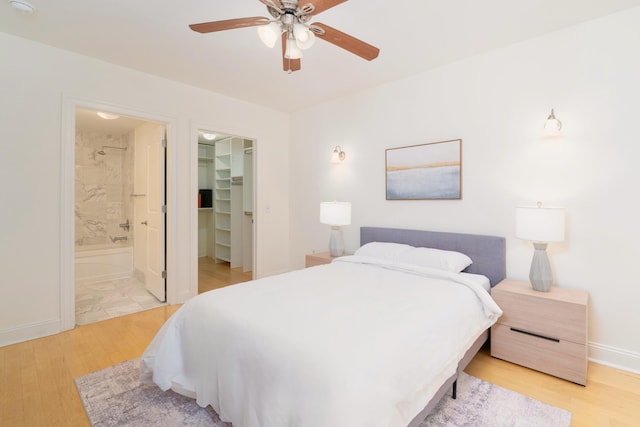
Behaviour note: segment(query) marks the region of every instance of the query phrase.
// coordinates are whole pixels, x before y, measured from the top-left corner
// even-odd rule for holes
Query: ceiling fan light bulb
[[[272,48],[274,47],[282,31],[279,22],[271,22],[266,25],[260,26],[256,29],[261,40],[267,47]]]

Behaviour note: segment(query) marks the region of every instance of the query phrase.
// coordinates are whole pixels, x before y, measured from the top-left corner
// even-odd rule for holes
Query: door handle
[[[147,225],[147,221],[145,220],[146,221],[142,221],[141,224],[146,226]]]

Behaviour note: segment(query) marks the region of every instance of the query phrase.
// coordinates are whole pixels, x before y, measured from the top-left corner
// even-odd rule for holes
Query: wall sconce
[[[559,242],[564,240],[565,226],[565,213],[563,208],[551,207],[543,207],[539,201],[536,206],[522,206],[516,208],[516,237],[525,240],[532,241],[535,249],[531,265],[529,278],[534,290],[544,292],[550,291],[553,282],[551,269],[546,250],[547,246],[547,242]]]
[[[331,161],[333,163],[339,163],[345,159],[346,155],[346,153],[342,150],[340,146],[338,144],[333,151]]]
[[[552,109],[550,114],[547,119],[544,126],[545,134],[549,136],[555,136],[559,135],[562,127],[561,121],[557,119],[554,113],[554,110]]]

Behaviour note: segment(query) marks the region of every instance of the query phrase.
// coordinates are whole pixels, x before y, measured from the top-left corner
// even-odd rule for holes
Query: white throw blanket
[[[208,292],[190,300],[167,321],[142,356],[142,379],[195,398],[200,406],[211,405],[223,420],[232,422],[235,427],[300,426],[309,427],[406,426],[427,403],[446,379],[455,373],[458,362],[477,337],[497,320],[502,312],[484,289],[460,275],[397,263],[384,263],[372,258],[353,256],[341,258],[330,264],[256,280]]]

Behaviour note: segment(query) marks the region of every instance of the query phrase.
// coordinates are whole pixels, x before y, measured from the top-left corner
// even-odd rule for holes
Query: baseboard
[[[630,372],[640,374],[640,353],[630,351],[598,343],[590,342],[589,345],[589,360],[593,362]]]
[[[0,331],[0,347],[55,334],[62,331],[62,323],[60,319],[54,319],[45,321],[23,325],[16,327],[5,329]]]

